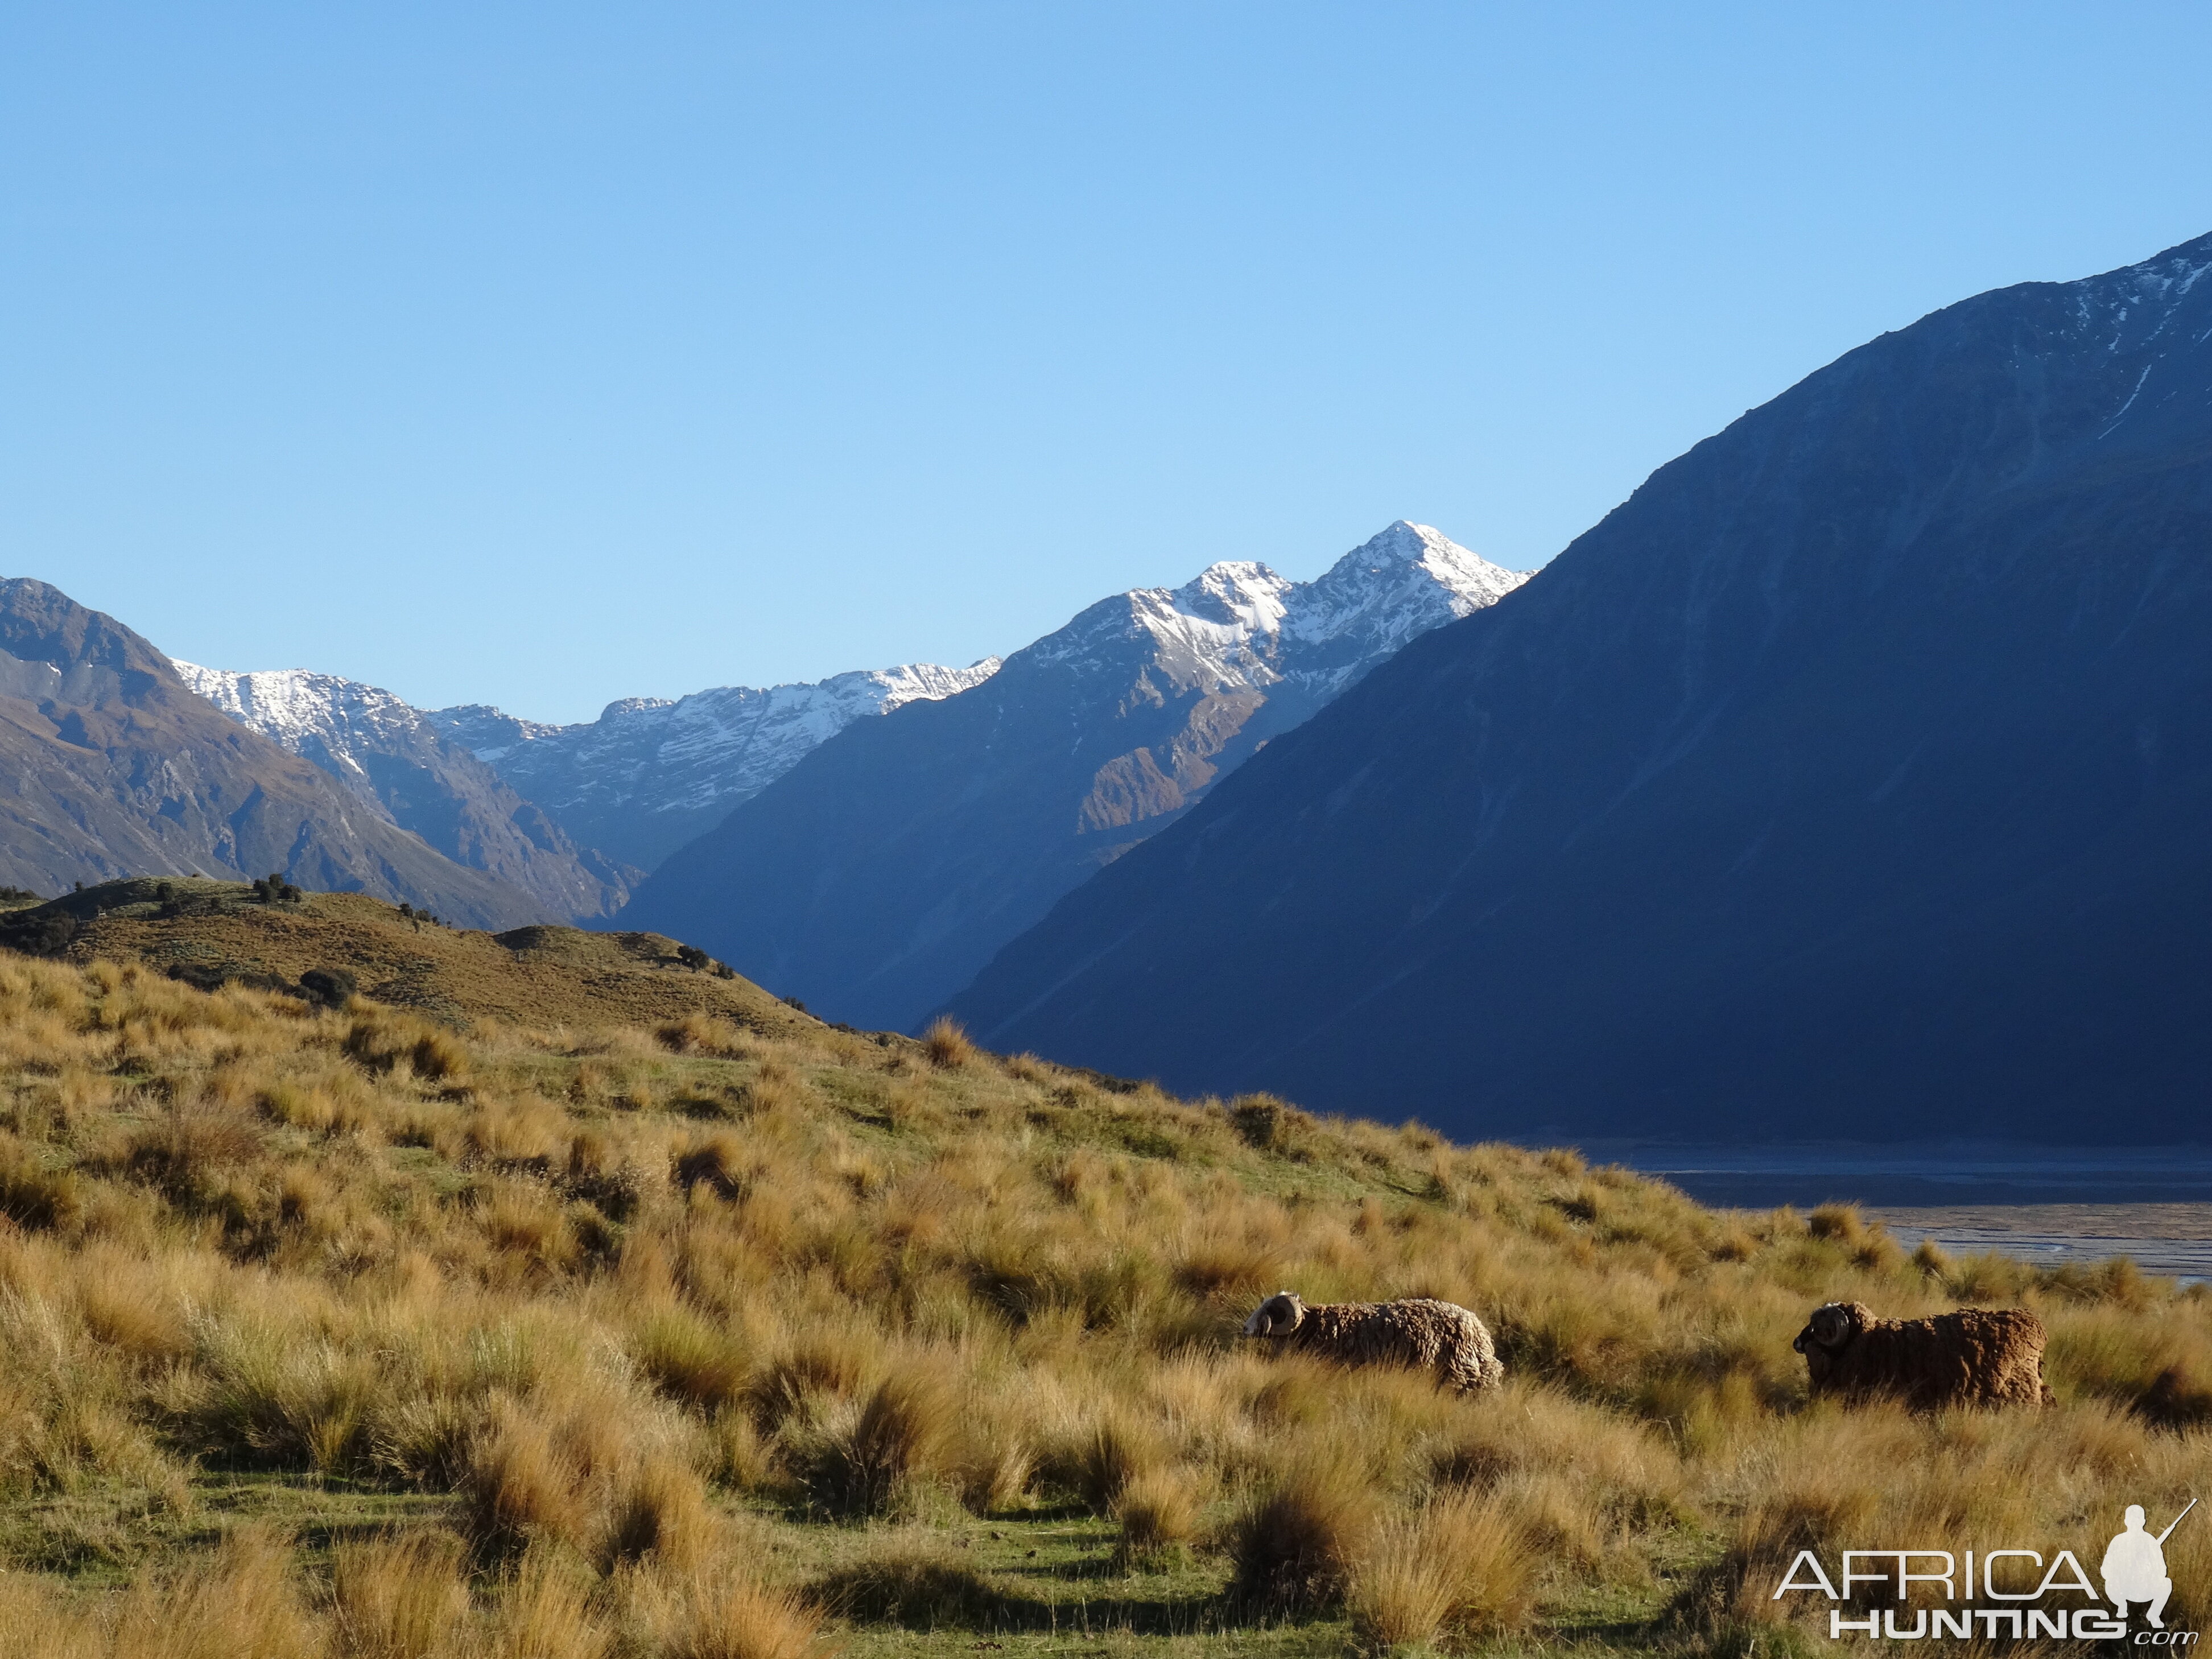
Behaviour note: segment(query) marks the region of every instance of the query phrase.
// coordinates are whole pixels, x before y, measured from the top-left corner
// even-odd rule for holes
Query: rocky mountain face
[[[1452,1132],[1853,1139],[1982,1135],[2071,1144],[2203,1140],[2212,1045],[2212,245],[2209,236],[2120,272],[1984,294],[1861,347],[1670,464],[1505,604],[1426,635],[1223,783],[1186,818],[1102,872],[1002,951],[951,1006],[984,1041],[1200,1090],[1274,1089],[1315,1105],[1428,1121]]]
[[[390,692],[340,678],[297,670],[240,673],[172,661],[185,684],[228,716],[336,777],[364,805],[453,860],[531,896],[543,916],[587,921],[611,916],[644,873],[576,843],[543,809],[525,799],[461,744],[448,740],[432,720]]]
[[[422,906],[459,925],[505,927],[546,919],[546,906],[489,873],[458,866],[315,766],[223,716],[185,684],[163,654],[129,629],[38,580],[0,580],[0,883],[50,894],[124,875],[204,875],[240,879],[279,871],[303,888],[361,891]]]
[[[424,718],[552,817],[578,842],[648,871],[795,764],[805,753],[854,721],[914,702],[948,697],[986,680],[1000,665],[994,657],[962,670],[926,664],[843,673],[816,684],[712,689],[675,700],[629,698],[609,705],[597,721],[561,726],[527,722],[481,704],[429,711]]]
[[[1523,580],[1421,526],[1394,524],[1312,583],[1292,583],[1260,563],[1218,562],[1182,588],[1127,592],[1091,607],[957,696],[903,706],[884,719],[853,722],[659,868],[623,912],[624,926],[675,928],[757,981],[831,1018],[879,1028],[912,1028],[1070,889],[1182,815],[1267,742],[1298,724],[1416,635],[1493,604]]]

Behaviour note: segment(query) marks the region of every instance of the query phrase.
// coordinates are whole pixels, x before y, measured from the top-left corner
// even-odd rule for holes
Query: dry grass
[[[949,1016],[940,1016],[928,1026],[922,1038],[923,1047],[931,1062],[939,1067],[956,1068],[967,1066],[975,1060],[979,1052],[961,1025]]]
[[[471,1609],[457,1540],[436,1533],[422,1533],[395,1540],[341,1547],[333,1561],[332,1634],[337,1651],[347,1659],[437,1659],[453,1651],[458,1630]]]
[[[1519,1627],[1532,1612],[1534,1560],[1509,1504],[1463,1488],[1441,1492],[1419,1510],[1389,1516],[1377,1524],[1352,1570],[1350,1598],[1354,1631],[1364,1644],[1378,1650],[1431,1645]]]
[[[2130,1501],[2169,1514],[2212,1480],[2212,1301],[2118,1267],[2055,1272],[1905,1249],[1852,1210],[1719,1216],[1658,1185],[1577,1159],[1312,1116],[1272,1097],[1190,1103],[1024,1058],[1000,1063],[948,1030],[926,1045],[695,1008],[634,1025],[480,1021],[462,1031],[361,999],[341,1012],[252,990],[192,991],[141,966],[0,959],[0,1625],[33,1651],[65,1655],[803,1655],[824,1645],[816,1589],[859,1642],[973,1643],[1003,1626],[1040,1631],[1103,1597],[1129,1638],[1444,1646],[1603,1627],[1631,1649],[1759,1645],[1806,1611],[1766,1593],[1793,1553],[1930,1537],[2061,1542],[2090,1559]],[[1812,1304],[1847,1297],[1905,1316],[1967,1301],[2027,1303],[2050,1325],[2052,1410],[2013,1417],[1812,1408],[1790,1341]],[[1256,1352],[1235,1334],[1255,1298],[1286,1284],[1316,1299],[1438,1293],[1480,1310],[1510,1367],[1504,1389],[1464,1400],[1401,1372],[1346,1372]],[[408,1520],[333,1532],[241,1529],[211,1495],[265,1479],[307,1483],[322,1502],[408,1503]],[[2211,1616],[2212,1548],[2185,1526],[2170,1547],[2185,1618]]]

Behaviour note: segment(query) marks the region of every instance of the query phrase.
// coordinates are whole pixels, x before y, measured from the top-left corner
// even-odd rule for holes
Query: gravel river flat
[[[2149,1273],[2212,1280],[2212,1147],[2074,1148],[1948,1143],[1885,1147],[1844,1145],[1778,1146],[1613,1142],[1583,1146],[1592,1162],[1617,1163],[1666,1179],[1703,1203],[1747,1209],[1855,1202],[1909,1246],[1928,1237],[1954,1256],[1993,1252],[2046,1265],[2094,1262],[2124,1255]]]

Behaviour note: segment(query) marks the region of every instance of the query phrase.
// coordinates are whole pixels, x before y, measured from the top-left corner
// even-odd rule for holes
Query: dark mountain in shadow
[[[1523,580],[1425,527],[1400,523],[1381,532],[1313,582],[1292,582],[1258,562],[1220,562],[1181,588],[1136,590],[1098,602],[965,691],[848,725],[658,868],[622,915],[621,922],[690,938],[754,979],[828,1017],[874,1028],[912,1029],[1064,893],[1190,808],[1224,775],[1419,634],[1497,600]]]
[[[1311,1104],[1430,1121],[1455,1132],[1840,1139],[1972,1135],[2075,1143],[2207,1139],[2212,1009],[2212,236],[2117,273],[1984,294],[1859,348],[1668,465],[1505,604],[1425,636],[1229,779],[1183,821],[1101,873],[1004,951],[952,1005],[981,1041],[1195,1089],[1274,1089]]]
[[[0,580],[0,882],[48,894],[125,875],[254,877],[277,871],[306,888],[362,891],[425,907],[458,925],[505,927],[547,918],[547,907],[489,875],[454,864],[312,764],[228,719],[185,685],[163,655],[137,634],[40,581]]]

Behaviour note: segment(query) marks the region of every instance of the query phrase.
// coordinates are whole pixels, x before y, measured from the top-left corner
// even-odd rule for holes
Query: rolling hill
[[[103,884],[50,901],[0,910],[0,945],[56,960],[133,962],[204,990],[228,983],[295,994],[308,975],[343,969],[345,984],[376,1002],[453,1024],[489,1019],[546,1024],[625,1023],[643,1026],[694,1015],[726,1019],[747,1029],[784,1036],[819,1024],[746,981],[684,957],[679,942],[658,935],[534,924],[496,933],[441,925],[362,893],[306,893],[271,902],[250,886],[204,880],[141,878]]]

